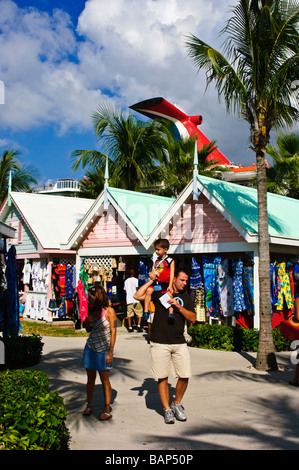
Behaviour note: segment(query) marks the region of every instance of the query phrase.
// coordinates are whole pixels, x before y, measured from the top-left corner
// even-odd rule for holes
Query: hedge
[[[230,351],[237,351],[256,352],[258,348],[259,338],[259,330],[255,329],[249,329],[237,326],[233,327],[222,325],[197,324],[188,328],[188,332],[192,338],[191,346],[206,349],[210,349]],[[291,341],[285,339],[281,334],[278,327],[273,329],[273,339],[275,348],[277,352],[290,350]]]
[[[63,402],[63,398],[59,396],[58,392],[50,392],[48,379],[46,374],[42,371],[26,370],[17,370],[13,371],[6,371],[0,372],[0,450],[56,450],[65,449],[67,440],[67,430],[65,424],[67,413]]]
[[[5,364],[0,364],[0,370],[9,369],[16,369],[34,366],[39,363],[42,355],[42,351],[43,347],[42,338],[40,335],[33,335],[28,336],[22,335],[13,337],[3,338],[0,339],[4,343],[5,353]]]

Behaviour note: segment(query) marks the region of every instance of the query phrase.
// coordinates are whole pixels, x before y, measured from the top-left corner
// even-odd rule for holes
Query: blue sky
[[[5,85],[5,103],[0,105],[0,153],[5,149],[18,149],[21,153],[20,160],[38,169],[40,182],[52,179],[82,176],[83,172],[71,173],[70,154],[72,150],[99,148],[92,127],[91,116],[99,104],[110,101],[119,108],[129,112],[129,106],[142,100],[159,96],[176,103],[190,115],[200,114],[204,117],[200,130],[211,140],[215,140],[222,153],[235,164],[250,165],[255,161],[255,154],[249,149],[249,129],[247,124],[237,118],[227,116],[223,105],[219,104],[216,92],[212,86],[205,92],[205,76],[197,73],[187,54],[185,43],[186,35],[192,33],[218,48],[220,44],[218,34],[229,15],[230,7],[237,4],[237,0],[106,0],[69,1],[37,0],[22,1],[0,0],[0,79]]]

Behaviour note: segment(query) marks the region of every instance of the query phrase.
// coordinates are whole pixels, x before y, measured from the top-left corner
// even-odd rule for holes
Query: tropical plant
[[[106,160],[108,156],[109,166],[110,183],[115,187],[123,188],[133,190],[138,190],[142,187],[155,184],[162,176],[158,163],[162,163],[166,161],[168,153],[167,152],[168,140],[162,125],[159,121],[142,122],[131,115],[127,116],[116,108],[104,104],[98,107],[97,111],[93,115],[94,131],[100,142],[104,153],[92,150],[77,150],[71,153],[71,158],[73,162],[72,170],[76,171],[81,165],[83,169],[85,168],[92,168],[96,166],[103,173]]]
[[[20,152],[16,150],[5,150],[0,158],[0,203],[2,203],[7,195],[10,183],[11,185],[11,191],[17,191],[30,192],[33,186],[37,184],[37,178],[36,180],[37,171],[29,165],[25,165],[21,163],[17,157],[20,155]]]
[[[277,149],[271,145],[267,145],[266,152],[272,157],[274,162],[273,166],[266,169],[267,179],[267,184],[268,192],[279,194],[299,199],[299,134],[293,133],[283,135],[279,135],[277,141]]]
[[[227,111],[232,111],[242,116],[248,123],[250,127],[251,147],[256,154],[257,170],[259,262],[259,310],[260,324],[259,345],[255,367],[260,370],[277,369],[277,363],[274,350],[271,317],[269,265],[270,259],[269,246],[265,157],[266,147],[269,142],[271,129],[292,125],[299,115],[298,110],[294,104],[295,97],[294,82],[298,79],[299,63],[298,46],[299,42],[298,25],[299,10],[297,1],[277,0],[240,0],[232,10],[232,15],[221,32],[227,36],[223,44],[224,50],[223,54],[193,35],[188,35],[187,44],[188,53],[197,68],[206,71],[207,86],[214,81],[220,99],[224,99]]]
[[[104,187],[105,180],[104,175],[104,169],[95,164],[94,168],[91,166],[86,170],[85,175],[82,180],[79,181],[79,185],[80,191],[78,195],[79,197],[86,198],[96,199],[102,191]]]
[[[160,167],[163,172],[163,184],[158,193],[165,196],[177,196],[186,186],[191,180],[193,176],[194,162],[194,151],[196,143],[196,139],[192,138],[193,139],[169,140],[169,160]],[[217,161],[212,159],[212,151],[216,148],[214,140],[207,145],[203,145],[200,151],[197,152],[198,158],[198,173],[210,177],[221,178],[221,171],[223,171],[223,167],[217,165]]]

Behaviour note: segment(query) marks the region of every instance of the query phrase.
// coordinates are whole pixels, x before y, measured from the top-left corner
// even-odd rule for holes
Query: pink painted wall
[[[190,243],[214,243],[237,242],[244,241],[243,237],[240,237],[238,231],[231,226],[231,225],[202,194],[197,202],[191,199],[179,209],[178,214],[173,217],[173,223],[166,227],[166,231],[161,233],[162,238],[168,238],[171,244]],[[99,217],[92,228],[86,235],[82,242],[81,246],[85,248],[91,248],[105,246],[133,246],[140,245],[134,234],[132,234],[119,214],[114,212],[114,208],[110,206],[107,215]]]
[[[135,246],[141,244],[134,234],[130,230],[126,225],[122,218],[118,215],[110,205],[108,212],[106,216],[100,216],[90,231],[86,235],[81,245],[84,248],[90,248],[106,246]]]
[[[189,200],[186,204],[182,206],[180,214],[175,216],[173,222],[173,226],[169,230],[169,240],[171,244],[188,243],[214,243],[237,242],[244,241],[244,238],[239,236],[239,232],[225,219],[207,199],[204,195],[200,195],[198,201]]]

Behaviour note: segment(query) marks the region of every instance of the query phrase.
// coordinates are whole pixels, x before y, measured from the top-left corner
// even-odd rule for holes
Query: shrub
[[[67,433],[65,425],[65,421],[67,413],[63,403],[63,399],[58,394],[58,392],[50,392],[48,379],[46,374],[42,371],[24,370],[25,371],[18,370],[16,371],[7,371],[0,373],[0,449],[5,450],[58,450],[63,448]]]
[[[279,327],[277,327],[273,329],[273,339],[276,350],[277,351],[289,351],[291,348],[291,341],[283,337],[280,332]]]
[[[256,352],[258,348],[259,338],[259,330],[255,329],[249,329],[237,326],[233,327],[222,325],[197,324],[188,328],[188,332],[192,338],[192,346],[207,349],[214,349],[230,351],[239,351]],[[273,340],[276,351],[285,351],[290,350],[290,341],[285,339],[281,334],[278,327],[273,329]]]
[[[222,325],[210,325],[206,324],[204,325],[198,324],[193,326],[189,327],[188,332],[192,337],[192,345],[196,347],[208,349],[218,349],[222,350],[231,351],[234,349],[234,343],[233,338],[234,334],[232,328]]]
[[[7,369],[13,369],[29,367],[36,365],[40,361],[42,354],[43,345],[41,336],[32,334],[34,335],[28,336],[20,336],[4,338],[3,340],[5,347],[5,364],[0,366],[0,370]]]

